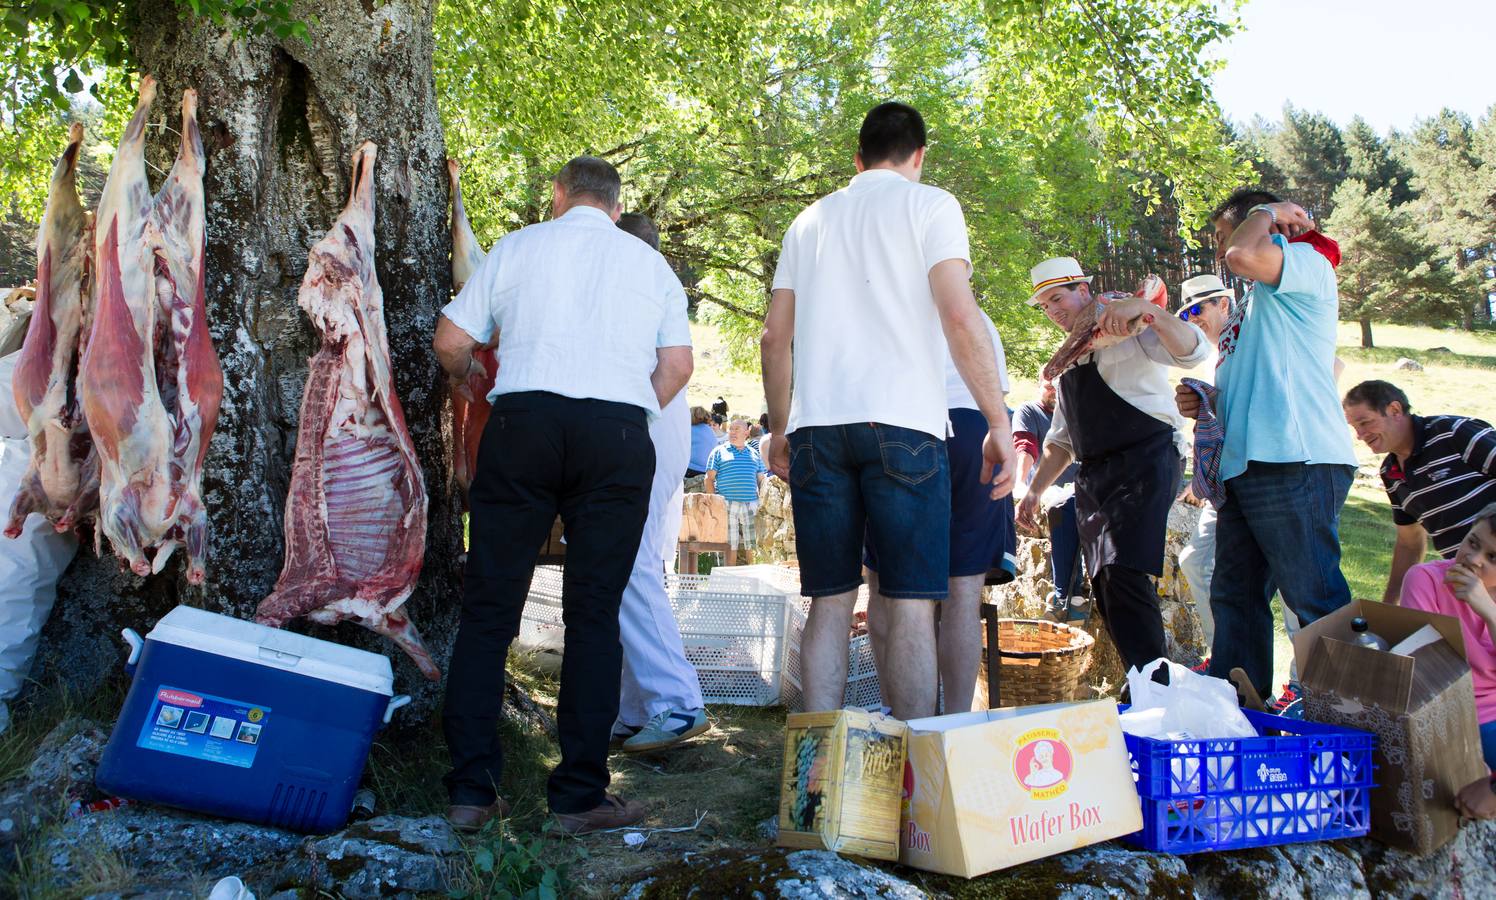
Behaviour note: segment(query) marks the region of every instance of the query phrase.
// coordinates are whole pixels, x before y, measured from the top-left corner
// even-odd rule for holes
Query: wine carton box
[[[786,721],[785,756],[781,780],[778,845],[798,849],[822,849],[891,861],[898,859],[901,793],[909,730],[903,722],[884,716],[851,709],[831,712],[789,714]]]

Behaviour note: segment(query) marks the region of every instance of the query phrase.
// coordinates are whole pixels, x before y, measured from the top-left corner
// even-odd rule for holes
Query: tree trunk
[[[430,493],[428,547],[421,579],[407,606],[440,664],[448,658],[458,603],[461,526],[449,483],[449,444],[444,383],[429,345],[437,314],[450,292],[445,151],[432,70],[434,0],[313,0],[297,5],[296,16],[311,25],[308,40],[235,39],[210,24],[178,22],[174,4],[140,4],[130,43],[141,69],[161,82],[152,121],[169,127],[152,131],[148,157],[158,178],[175,154],[180,95],[185,87],[196,87],[207,160],[207,301],[211,330],[225,373],[224,404],[206,461],[205,495],[212,532],[206,585],[188,587],[177,555],[162,574],[141,579],[123,570],[106,547],[101,558],[85,547],[63,580],[36,674],[88,691],[121,662],[119,628],[145,630],[179,602],[247,619],[274,584],[283,559],[283,516],[307,363],[319,340],[295,301],[310,246],[326,233],[348,196],[351,154],[364,139],[377,143],[376,268],[383,289],[395,382]],[[293,627],[394,657],[398,690],[435,694],[388,642],[348,622],[333,629],[299,623]]]
[[[1361,346],[1365,349],[1369,349],[1374,347],[1372,327],[1372,322],[1369,318],[1363,317],[1359,319],[1361,335]]]

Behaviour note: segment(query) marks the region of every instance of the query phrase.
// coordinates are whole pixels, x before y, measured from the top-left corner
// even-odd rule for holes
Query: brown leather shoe
[[[646,807],[639,801],[626,801],[612,794],[606,794],[604,802],[591,810],[581,813],[571,814],[553,813],[563,831],[575,835],[580,835],[603,830],[631,825],[643,819],[646,814]]]
[[[501,797],[489,806],[453,805],[448,807],[445,816],[450,825],[457,831],[470,833],[479,831],[482,827],[494,818],[506,818],[509,813],[509,805]]]

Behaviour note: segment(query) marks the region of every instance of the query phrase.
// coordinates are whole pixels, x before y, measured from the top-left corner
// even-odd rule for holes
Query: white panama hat
[[[1180,289],[1181,307],[1186,307],[1203,300],[1220,296],[1234,299],[1235,293],[1225,286],[1221,279],[1215,274],[1203,274],[1190,278],[1181,284]]]
[[[1090,283],[1093,277],[1085,275],[1077,261],[1070,257],[1059,257],[1046,260],[1031,268],[1031,278],[1033,285],[1033,292],[1027,302],[1028,306],[1037,306],[1039,297],[1044,291],[1056,286],[1078,282]]]

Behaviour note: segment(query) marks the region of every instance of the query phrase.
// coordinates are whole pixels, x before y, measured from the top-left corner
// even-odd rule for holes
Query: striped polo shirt
[[[1405,464],[1400,464],[1395,455],[1389,454],[1382,463],[1381,476],[1392,505],[1394,521],[1399,525],[1421,524],[1432,540],[1435,550],[1447,559],[1453,556],[1480,510],[1496,501],[1496,431],[1486,422],[1472,418],[1448,415],[1413,416],[1414,444]]]
[[[708,470],[715,472],[715,491],[729,501],[740,502],[756,502],[758,498],[757,477],[766,470],[759,452],[751,447],[736,448],[729,442],[717,446],[709,457]]]

